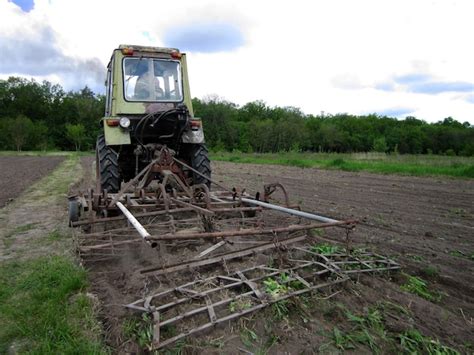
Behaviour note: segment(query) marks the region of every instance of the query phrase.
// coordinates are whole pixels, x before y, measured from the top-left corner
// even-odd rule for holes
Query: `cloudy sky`
[[[190,0],[168,1],[154,0],[115,1],[99,0],[0,0],[0,78],[16,75],[59,83],[68,90],[76,90],[87,85],[97,92],[104,93],[105,67],[114,48],[121,44],[134,44],[176,47],[188,54],[192,95],[201,98],[210,95],[216,95],[241,105],[254,100],[262,100],[271,105],[300,107],[307,114],[347,112],[353,114],[377,113],[400,118],[412,116],[432,122],[451,116],[460,121],[474,123],[474,0],[344,0],[308,1],[246,0],[212,1]]]

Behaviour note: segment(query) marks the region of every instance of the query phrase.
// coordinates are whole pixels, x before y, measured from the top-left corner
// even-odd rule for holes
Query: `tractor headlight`
[[[119,122],[120,126],[125,129],[129,127],[130,125],[130,119],[126,117],[122,117]]]

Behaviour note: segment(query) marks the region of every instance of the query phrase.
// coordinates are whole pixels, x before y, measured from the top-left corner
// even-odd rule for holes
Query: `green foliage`
[[[461,251],[459,250],[453,250],[448,253],[452,256],[474,260],[474,253],[469,254]]]
[[[411,313],[405,308],[397,304],[387,301],[382,301],[375,307],[371,307],[363,313],[355,314],[344,307],[346,318],[351,325],[350,328],[342,330],[338,327],[334,327],[331,332],[326,334],[331,342],[322,345],[319,350],[324,351],[331,345],[341,351],[349,350],[353,350],[357,353],[368,352],[358,347],[361,345],[368,347],[373,354],[387,353],[420,354],[445,355],[456,355],[460,353],[449,347],[442,345],[439,341],[424,336],[416,329],[412,328],[401,333],[395,332],[391,332],[385,328],[385,321],[386,313],[390,318],[394,318],[394,313],[401,317],[410,317]],[[345,324],[341,322],[341,327]]]
[[[437,267],[433,266],[428,266],[423,269],[422,268],[422,273],[426,276],[431,278],[435,278],[439,277],[439,271]]]
[[[252,307],[252,303],[250,300],[242,299],[244,298],[240,298],[235,301],[232,301],[229,305],[229,310],[233,313],[242,311],[248,309]]]
[[[428,289],[428,283],[424,280],[418,277],[408,275],[408,279],[406,284],[400,286],[402,290],[415,294],[429,301],[438,301],[441,299],[441,295],[437,293],[433,292]]]
[[[349,335],[342,332],[336,327],[334,327],[333,330],[332,335],[332,339],[336,348],[344,351],[345,350],[354,349],[355,347],[353,344],[353,338]]]
[[[343,250],[341,247],[334,245],[327,244],[323,243],[324,244],[320,244],[311,246],[310,250],[316,253],[324,255],[328,255],[342,252]]]
[[[261,101],[250,102],[241,107],[215,96],[203,100],[193,99],[194,113],[203,118],[206,137],[209,146],[215,151],[231,151],[237,148],[243,152],[302,152],[306,151],[317,152],[335,152],[342,153],[375,151],[380,152],[391,152],[403,154],[449,154],[470,156],[474,155],[474,128],[468,124],[462,124],[449,117],[435,124],[430,124],[410,116],[403,120],[374,115],[357,116],[345,114],[313,116],[303,114],[299,109],[292,107],[270,107]]]
[[[130,318],[126,318],[122,326],[123,332],[126,338],[136,341],[141,348],[148,348],[152,345],[153,339],[153,321],[151,317],[147,314],[142,314],[141,319],[137,317]]]
[[[300,313],[305,313],[296,299],[281,299],[284,296],[288,293],[293,291],[303,289],[305,286],[301,281],[290,278],[285,272],[274,278],[268,278],[262,282],[265,287],[264,291],[268,294],[275,300],[280,299],[274,303],[271,306],[274,317],[278,320],[284,319],[288,317],[290,312],[289,307],[292,306]]]
[[[453,158],[437,155],[404,155],[402,156],[390,154],[370,153],[353,153],[349,154],[331,153],[293,153],[293,152],[273,154],[273,153],[254,154],[218,152],[210,155],[212,160],[228,161],[240,163],[271,164],[295,166],[304,168],[309,167],[315,167],[325,169],[339,169],[349,171],[365,171],[384,174],[396,174],[420,176],[447,176],[469,178],[474,178],[474,161],[472,157],[457,157]]]
[[[388,151],[388,148],[385,137],[377,137],[379,138],[375,138],[373,142],[373,150],[377,152],[381,152],[384,153]]]
[[[430,338],[423,336],[417,329],[411,329],[398,336],[399,341],[404,353],[417,354],[442,355],[459,355],[459,352],[447,346],[440,344],[439,340],[434,340]]]
[[[202,99],[193,99],[193,107],[196,116],[203,119],[207,144],[213,152],[237,150],[244,153],[317,152],[349,153],[356,152],[388,152],[404,154],[419,154],[424,153],[454,156],[474,156],[474,127],[468,124],[462,124],[450,117],[433,124],[411,117],[401,120],[373,114],[361,116],[345,114],[309,116],[294,107],[270,107],[260,100],[240,106],[215,96]],[[6,80],[0,80],[0,131],[4,133],[11,129],[14,133],[0,134],[0,149],[39,149],[43,150],[55,147],[65,150],[92,148],[100,128],[98,121],[104,111],[105,97],[94,93],[87,87],[79,91],[66,93],[61,87],[45,81],[41,83],[16,77],[11,77]],[[285,164],[306,167],[308,162],[298,159]],[[357,169],[345,161],[334,163],[348,170]],[[68,126],[84,127],[84,131],[72,132]],[[464,173],[474,175],[474,166]],[[24,117],[16,122],[17,117]]]
[[[88,149],[92,148],[100,128],[98,121],[103,116],[105,97],[96,95],[87,87],[77,92],[65,93],[59,85],[53,85],[46,81],[39,83],[34,80],[28,80],[16,77],[11,77],[6,80],[0,80],[0,133],[0,149],[7,150],[43,150],[55,148],[70,150],[74,148]],[[69,125],[83,127],[80,141],[72,139],[69,130],[65,127]]]
[[[289,291],[288,286],[278,282],[277,280],[270,278],[267,279],[263,281],[263,282],[265,286],[265,292],[269,294],[275,299],[280,297],[285,294]]]
[[[86,275],[83,269],[75,265],[63,257],[55,257],[45,257],[31,261],[3,263],[0,267],[0,331],[0,353],[8,353],[10,348],[14,347],[18,353],[28,352],[37,353],[100,353],[104,352],[98,340],[100,333],[94,320],[92,306],[88,297],[78,293],[86,287]],[[91,333],[86,334],[84,329]]]
[[[78,151],[82,148],[81,147],[82,143],[84,142],[86,138],[86,134],[85,127],[81,124],[75,124],[77,125],[70,124],[66,124],[66,135],[74,144],[77,152]]]

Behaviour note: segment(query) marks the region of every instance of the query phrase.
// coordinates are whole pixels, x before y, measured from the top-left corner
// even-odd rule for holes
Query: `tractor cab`
[[[183,176],[189,178],[186,183],[211,183],[201,175],[210,176],[210,163],[205,145],[201,119],[194,116],[187,72],[186,54],[174,48],[150,47],[131,45],[121,45],[112,52],[111,59],[107,67],[105,115],[101,120],[103,132],[98,138],[96,146],[98,165],[97,169],[101,182],[101,190],[112,192],[118,191],[122,181],[128,181],[157,157],[165,148],[175,158],[180,160],[202,175],[195,173],[183,167]]]

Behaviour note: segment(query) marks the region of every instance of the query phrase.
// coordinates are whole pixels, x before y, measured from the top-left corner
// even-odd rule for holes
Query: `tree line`
[[[86,150],[94,148],[96,138],[100,131],[99,119],[104,115],[105,99],[104,95],[96,95],[87,87],[75,92],[67,92],[59,85],[54,85],[47,81],[39,82],[18,77],[11,77],[6,80],[0,80],[0,150],[7,150]]]
[[[367,152],[371,151],[422,154],[474,155],[474,127],[467,122],[461,123],[450,117],[431,124],[414,117],[407,117],[403,120],[373,114],[367,115],[333,114],[308,115],[294,107],[270,107],[260,100],[240,106],[215,96],[202,99],[193,98],[194,115],[202,117],[207,145],[213,150],[252,152],[306,151],[321,152]],[[6,80],[0,80],[0,150],[89,150],[94,148],[95,140],[101,129],[98,121],[104,115],[105,96],[95,94],[87,87],[81,90],[67,92],[59,85],[16,77],[11,77]]]
[[[440,154],[474,156],[474,127],[467,122],[461,123],[450,117],[431,124],[414,117],[407,117],[403,120],[373,114],[356,116],[345,113],[335,114],[305,115],[300,109],[293,107],[270,107],[261,101],[250,102],[240,107],[233,103],[216,97],[209,97],[203,100],[193,99],[195,115],[203,118],[206,140],[211,149],[218,150],[250,152],[308,151],[315,152],[334,152],[343,153],[376,151],[389,153],[394,152],[405,154]]]

